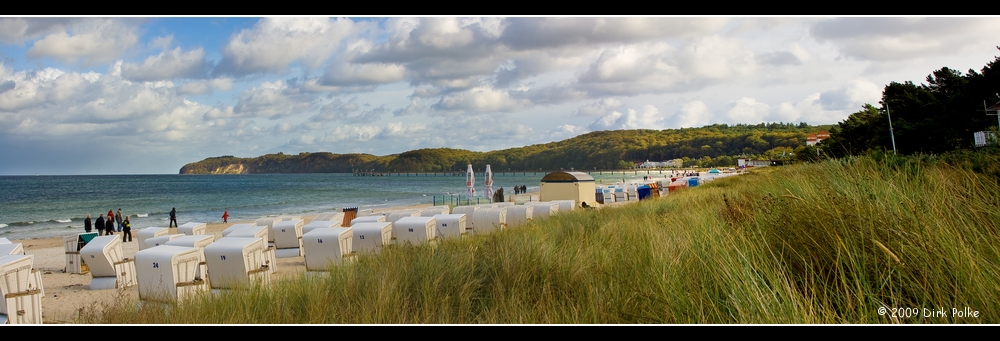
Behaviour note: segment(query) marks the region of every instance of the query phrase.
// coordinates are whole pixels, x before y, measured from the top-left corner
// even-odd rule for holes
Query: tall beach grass
[[[1000,210],[1000,187],[995,176],[925,160],[875,155],[768,169],[742,176],[725,178],[662,198],[614,208],[574,211],[491,234],[438,242],[436,246],[393,246],[345,265],[331,268],[329,276],[304,276],[263,287],[249,287],[170,306],[124,302],[82,314],[79,323],[188,323],[211,324],[327,323],[518,324],[580,323],[596,324],[679,323],[997,323],[1000,319]],[[978,317],[954,316],[967,308],[978,313]]]

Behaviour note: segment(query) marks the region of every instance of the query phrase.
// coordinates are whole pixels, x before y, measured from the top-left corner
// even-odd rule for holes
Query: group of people
[[[92,222],[91,215],[88,215],[84,222],[85,231],[89,233],[96,229],[99,235],[113,235],[116,231],[122,233],[122,242],[131,242],[132,240],[130,216],[124,216],[120,208],[119,208],[116,214],[113,210],[109,210],[106,219],[104,214],[99,215],[95,222]]]
[[[521,185],[519,186],[514,186],[514,191],[516,196],[518,194],[523,194],[527,192],[527,189],[525,185]]]

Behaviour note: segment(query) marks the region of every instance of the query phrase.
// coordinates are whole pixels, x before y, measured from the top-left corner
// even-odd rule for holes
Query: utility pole
[[[894,138],[894,133],[891,122],[891,115],[889,111],[889,108],[887,103],[885,103],[888,119],[889,117],[890,133],[893,147],[894,155],[896,154],[896,146]]]

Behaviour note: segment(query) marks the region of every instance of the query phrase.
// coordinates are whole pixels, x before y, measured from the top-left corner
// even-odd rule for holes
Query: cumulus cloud
[[[605,130],[630,129],[659,129],[663,124],[664,117],[660,114],[658,109],[651,105],[646,105],[641,110],[629,109],[624,112],[615,111],[592,122],[587,128],[592,131]]]
[[[312,18],[263,18],[252,29],[245,29],[231,38],[223,49],[223,58],[218,67],[218,72],[240,76],[256,73],[286,71],[291,63],[298,62],[309,68],[318,68],[329,58],[338,47],[343,39],[355,31],[356,25],[353,21],[346,19]]]
[[[992,18],[918,18],[914,17],[892,18],[879,18],[851,17],[849,18],[834,18],[816,22],[810,29],[810,35],[819,42],[828,42],[834,44],[843,56],[861,60],[882,61],[895,61],[922,58],[934,55],[950,54],[957,51],[996,45],[994,39],[988,35],[968,34],[972,32],[1000,32],[1000,22]]]
[[[181,52],[180,46],[172,50],[164,51],[157,55],[146,58],[142,64],[125,63],[122,67],[122,76],[128,80],[143,81],[172,80],[178,78],[187,78],[196,79],[205,77],[211,65],[206,62],[204,52],[202,48],[197,49],[185,52]]]
[[[582,106],[577,109],[576,114],[578,116],[590,117],[607,115],[609,112],[614,111],[622,107],[623,103],[617,98],[606,98],[594,103]]]
[[[66,26],[76,21],[81,21],[77,18],[0,18],[0,43],[18,44],[30,39],[34,39],[60,30],[64,30]]]
[[[694,35],[709,34],[720,30],[728,20],[724,18],[506,18],[503,23],[504,29],[501,42],[514,49],[533,49],[557,47],[565,45],[638,42],[644,40],[687,37]]]
[[[726,114],[728,121],[733,123],[756,124],[762,122],[764,122],[770,111],[770,106],[764,103],[757,102],[754,98],[744,97],[730,104],[731,108]]]
[[[31,58],[51,57],[66,63],[74,63],[81,61],[87,65],[93,65],[107,63],[113,61],[138,42],[136,28],[112,19],[93,20],[77,23],[70,28],[70,32],[62,31],[49,34],[37,41],[33,45],[27,52],[27,56]]]
[[[218,90],[226,91],[232,89],[233,80],[229,78],[215,78],[215,79],[191,81],[180,85],[177,89],[177,95],[203,95],[211,93]]]
[[[313,98],[290,88],[282,81],[265,82],[242,93],[233,111],[239,117],[254,117],[274,119],[304,112],[311,109]]]
[[[859,108],[865,103],[874,104],[881,100],[882,87],[863,79],[855,79],[840,87],[820,93],[818,101],[824,110],[841,110]]]
[[[362,123],[374,123],[390,112],[384,104],[371,110],[363,111],[357,114],[352,114],[361,108],[356,102],[356,98],[352,98],[351,100],[345,103],[338,99],[328,104],[321,107],[318,114],[310,118],[309,121],[322,123],[329,122],[339,122],[355,124]]]
[[[321,80],[321,84],[332,86],[387,84],[397,82],[403,80],[406,70],[402,65],[396,64],[380,64],[370,64],[342,65],[339,67],[330,69]]]
[[[510,96],[507,91],[485,87],[479,87],[460,92],[444,95],[439,102],[432,106],[436,109],[444,111],[464,111],[487,112],[506,112],[524,108],[529,104],[527,101],[515,99]]]
[[[685,92],[699,90],[706,86],[736,79],[753,72],[755,68],[752,55],[742,49],[740,40],[715,36],[697,39],[688,45],[676,48],[664,43],[646,43],[620,46],[604,50],[600,55],[579,78],[580,87],[592,95],[632,95],[648,93],[673,92]]]
[[[678,128],[701,127],[716,121],[714,113],[710,110],[704,102],[700,101],[690,101],[692,102],[685,103],[679,110],[672,114],[669,121],[671,128]]]

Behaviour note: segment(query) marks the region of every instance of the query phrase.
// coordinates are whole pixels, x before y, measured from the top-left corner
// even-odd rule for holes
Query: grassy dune
[[[915,158],[896,158],[877,155],[761,170],[749,175],[719,179],[705,186],[618,208],[575,211],[489,235],[440,242],[436,247],[396,246],[332,270],[329,278],[304,277],[263,288],[248,288],[169,307],[126,302],[82,315],[80,323],[501,323],[1000,323],[1000,209],[1000,189],[996,177]],[[954,317],[952,307],[963,312],[967,306],[980,317]],[[924,316],[943,308],[944,316]]]

